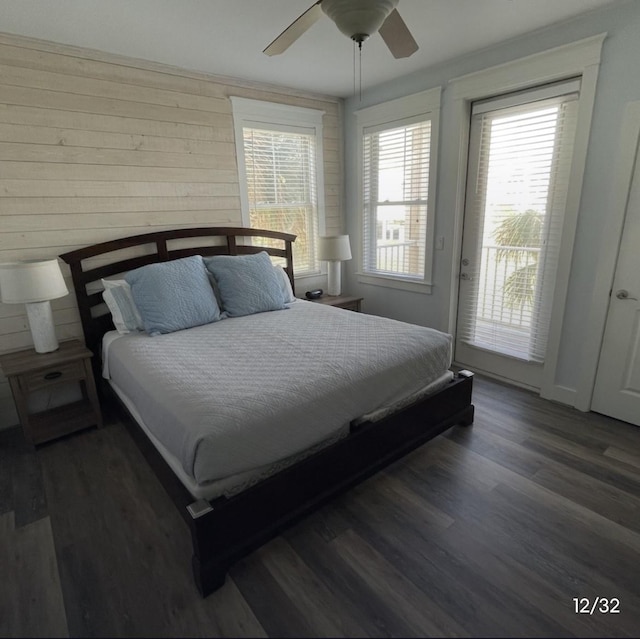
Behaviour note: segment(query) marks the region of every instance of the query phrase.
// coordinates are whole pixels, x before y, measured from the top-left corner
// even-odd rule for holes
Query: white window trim
[[[441,87],[428,90],[355,111],[357,132],[358,211],[363,212],[363,137],[365,130],[374,127],[390,125],[394,122],[418,116],[426,116],[431,122],[431,138],[429,187],[427,205],[427,219],[425,245],[425,268],[424,279],[418,280],[400,275],[371,274],[362,272],[363,257],[362,253],[363,233],[361,214],[358,229],[359,235],[355,252],[358,266],[358,282],[405,290],[426,293],[431,293],[434,244],[435,212],[436,194],[439,126]]]
[[[230,96],[232,106],[240,195],[242,222],[243,226],[250,227],[250,210],[248,197],[243,128],[248,127],[271,127],[275,130],[282,130],[305,133],[313,131],[316,141],[316,171],[318,222],[318,235],[326,235],[323,135],[323,118],[325,111],[316,109]],[[306,272],[295,278],[315,277],[323,272],[319,266],[317,271]]]
[[[458,139],[459,145],[455,215],[448,329],[450,333],[455,334],[459,279],[459,269],[463,221],[471,102],[476,100],[580,75],[582,81],[572,164],[554,296],[554,306],[550,324],[547,352],[542,376],[541,397],[575,405],[575,391],[556,384],[555,380],[571,265],[588,145],[602,46],[607,34],[603,33],[588,38],[451,80],[448,89],[453,99],[456,136],[451,139]]]

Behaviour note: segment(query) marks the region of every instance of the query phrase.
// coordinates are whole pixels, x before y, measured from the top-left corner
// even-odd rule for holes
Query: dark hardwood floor
[[[639,637],[640,629],[640,429],[594,414],[586,414],[542,400],[530,393],[476,377],[475,391],[476,419],[472,428],[455,427],[306,519],[233,567],[224,587],[206,599],[200,597],[191,579],[189,533],[122,424],[112,418],[104,429],[85,431],[34,450],[24,445],[19,429],[0,432],[0,636],[340,636]],[[595,597],[619,600],[618,613],[576,613],[575,598],[587,598],[590,610]]]

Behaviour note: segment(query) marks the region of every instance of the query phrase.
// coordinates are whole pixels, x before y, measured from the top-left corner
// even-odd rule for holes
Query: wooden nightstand
[[[39,444],[61,436],[93,425],[102,426],[102,417],[91,365],[92,353],[78,339],[60,343],[59,349],[51,353],[37,353],[32,349],[0,355],[0,366],[9,380],[20,421],[27,441],[33,444]],[[56,385],[71,382],[80,383],[83,398],[76,402],[30,414],[28,407],[28,398],[31,392],[50,388]]]
[[[361,312],[361,303],[364,297],[350,296],[332,296],[324,295],[321,297],[311,301],[340,308],[357,312]]]

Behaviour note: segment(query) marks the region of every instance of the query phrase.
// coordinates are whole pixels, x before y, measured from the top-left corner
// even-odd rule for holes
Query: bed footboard
[[[380,421],[361,425],[353,434],[231,498],[220,498],[191,508],[188,520],[192,535],[194,552],[192,564],[196,583],[204,597],[222,585],[227,571],[232,564],[332,498],[364,480],[386,466],[454,425],[470,425],[473,421],[474,408],[471,402],[472,376],[458,377],[440,391]]]

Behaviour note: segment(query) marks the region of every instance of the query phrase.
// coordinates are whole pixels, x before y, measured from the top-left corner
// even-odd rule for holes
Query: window
[[[439,88],[358,111],[357,117],[361,143],[362,279],[372,278],[424,285],[430,283],[433,240],[433,213],[435,170],[432,158],[436,158],[436,147],[440,94]]]
[[[324,210],[322,159],[322,111],[233,97],[232,100],[241,191],[241,199],[244,224],[248,226],[291,233],[297,236],[293,249],[296,275],[318,273],[317,239],[324,226],[320,211]]]

